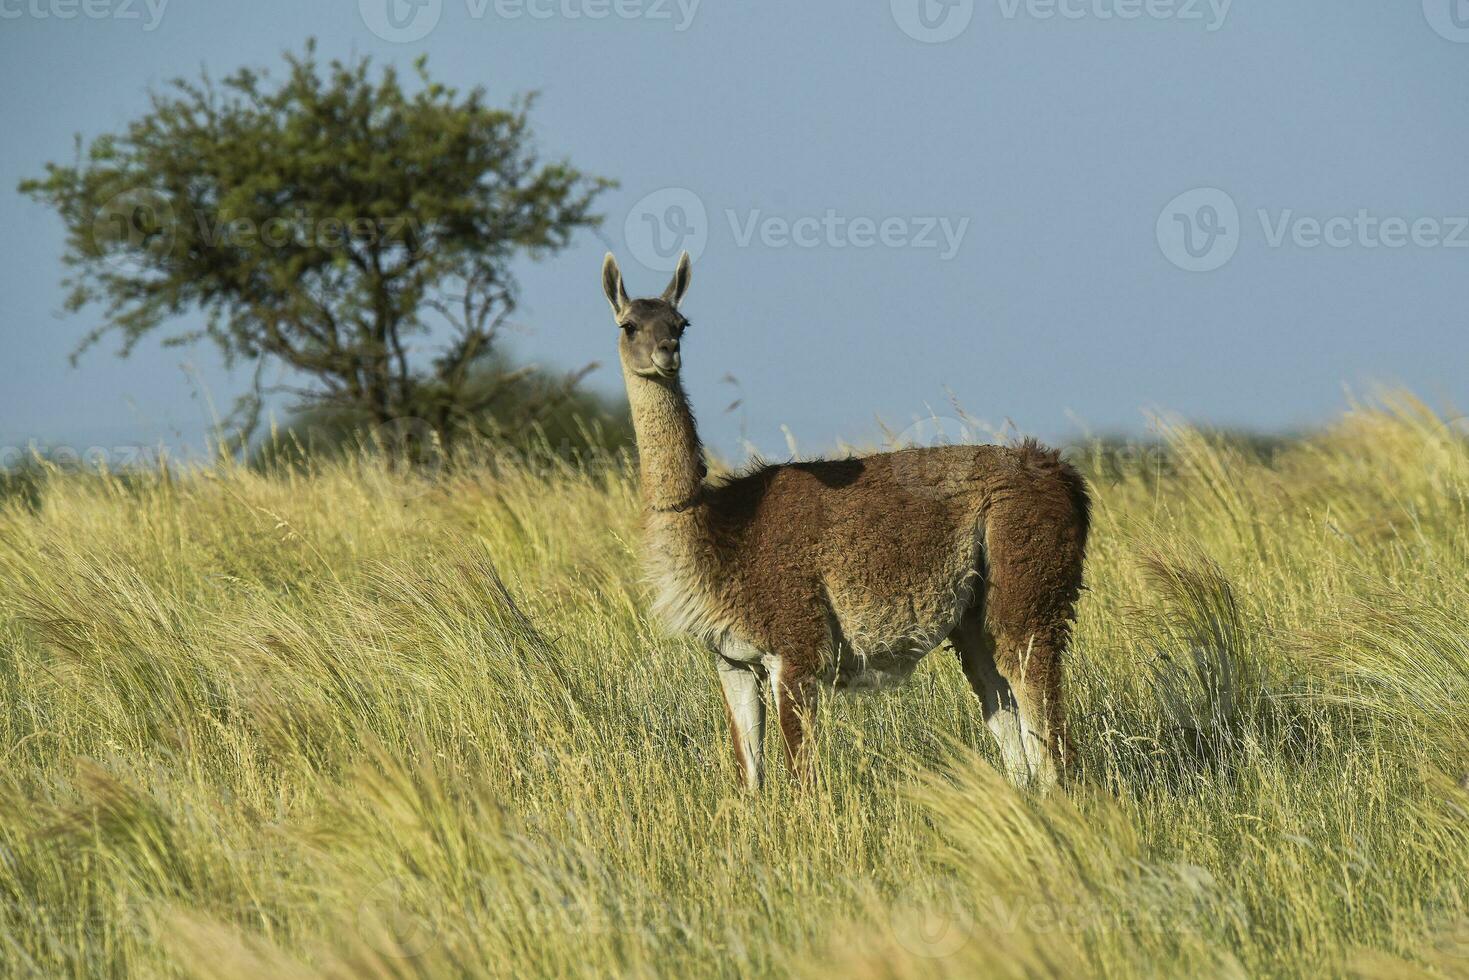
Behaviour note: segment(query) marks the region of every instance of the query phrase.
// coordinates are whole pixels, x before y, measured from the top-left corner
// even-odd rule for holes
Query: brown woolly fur
[[[610,255],[604,267],[604,286],[623,334],[620,350],[637,437],[646,517],[646,564],[656,592],[655,608],[669,627],[702,638],[717,654],[770,682],[789,760],[801,770],[813,699],[820,687],[876,689],[905,679],[924,655],[948,638],[959,655],[1014,779],[1049,784],[1069,756],[1060,692],[1062,660],[1080,591],[1090,506],[1083,478],[1055,452],[1028,440],[1017,447],[963,446],[905,450],[857,458],[768,465],[718,483],[706,482],[695,422],[678,375],[681,336],[688,323],[676,307],[689,282],[686,257],[663,300],[628,300]]]

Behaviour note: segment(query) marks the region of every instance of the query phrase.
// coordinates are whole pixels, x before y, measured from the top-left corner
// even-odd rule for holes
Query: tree
[[[268,73],[243,68],[221,82],[174,80],[124,132],[77,144],[74,165],[47,164],[45,178],[22,181],[20,191],[57,209],[66,226],[67,309],[102,304],[105,322],[85,335],[72,360],[109,334],[117,334],[125,357],[141,339],[189,312],[203,312],[203,326],[166,335],[166,346],[212,339],[229,363],[254,362],[254,385],[238,404],[235,420],[247,433],[257,424],[264,394],[280,391],[295,395],[298,410],[337,409],[379,423],[411,415],[426,420],[446,439],[481,416],[515,383],[515,371],[503,370],[486,384],[498,333],[516,306],[517,287],[509,266],[516,255],[542,256],[566,247],[575,231],[599,224],[592,203],[613,182],[584,174],[566,162],[542,162],[534,149],[528,116],[534,96],[518,97],[507,110],[489,107],[482,87],[465,94],[430,80],[422,57],[414,64],[420,85],[407,92],[390,66],[373,78],[368,58],[320,67],[311,41],[302,55],[287,55],[284,80],[272,86]],[[290,368],[283,381],[266,384],[262,370],[274,362]],[[425,351],[412,343],[431,334],[438,340]]]
[[[365,451],[385,454],[389,465],[406,464],[435,468],[462,454],[470,461],[483,460],[478,451],[489,450],[498,456],[508,451],[524,461],[543,459],[547,453],[587,465],[593,460],[611,459],[634,444],[634,433],[626,401],[566,383],[568,379],[529,364],[513,368],[504,352],[496,352],[470,376],[464,399],[483,406],[468,426],[460,427],[459,436],[469,428],[483,439],[456,439],[451,446],[421,417],[402,418],[376,425],[357,409],[322,403],[296,410],[279,426],[273,426],[252,446],[246,460],[263,468],[283,463],[291,465]],[[499,396],[479,399],[492,388]]]

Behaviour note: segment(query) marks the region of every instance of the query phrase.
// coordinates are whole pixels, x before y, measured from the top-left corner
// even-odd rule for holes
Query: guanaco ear
[[[621,274],[613,253],[608,252],[604,259],[602,273],[604,292],[612,308],[615,317],[620,317],[630,302],[624,286]]]
[[[691,260],[687,251],[683,251],[670,283],[664,292],[662,299],[677,308],[688,288],[691,275]]]

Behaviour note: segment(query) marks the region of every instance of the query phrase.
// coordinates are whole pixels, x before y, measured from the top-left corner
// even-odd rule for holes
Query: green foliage
[[[87,335],[77,353],[111,333],[125,355],[142,339],[191,310],[205,314],[202,329],[167,334],[167,345],[211,339],[230,361],[256,362],[256,388],[242,405],[248,423],[268,391],[292,392],[303,404],[361,413],[379,423],[433,406],[429,420],[445,439],[470,425],[500,393],[484,379],[499,329],[517,305],[511,259],[557,252],[581,229],[597,225],[593,202],[610,182],[583,173],[565,161],[542,162],[534,147],[529,121],[530,96],[503,110],[488,105],[482,88],[464,93],[431,80],[420,58],[416,88],[406,89],[391,66],[374,75],[368,59],[319,65],[311,43],[302,56],[288,55],[281,81],[247,67],[220,81],[175,79],[125,131],[96,138],[71,165],[48,164],[44,178],[22,181],[20,190],[56,209],[66,225],[69,309],[100,305],[106,321]],[[288,382],[264,386],[260,369],[273,360],[289,369]],[[431,330],[448,338],[427,358],[414,350]]]
[[[349,407],[321,406],[295,413],[283,427],[269,433],[251,452],[252,463],[263,467],[308,464],[313,457],[365,452],[434,467],[482,462],[481,454],[511,452],[522,457],[551,454],[569,460],[598,458],[633,446],[631,419],[625,401],[589,391],[578,385],[582,371],[561,378],[530,365],[513,369],[493,355],[483,370],[472,373],[465,390],[477,400],[484,396],[480,413],[466,421],[452,443],[446,443],[427,419],[436,417],[436,399],[451,399],[451,392],[425,384],[414,393],[417,401],[406,406],[404,416],[379,425],[366,412]]]
[[[1407,401],[1394,412],[1362,412],[1265,458],[1179,426],[1165,433],[1172,468],[1161,476],[1140,461],[1095,484],[1096,521],[1065,695],[1080,759],[1076,783],[1042,802],[1014,791],[993,773],[990,739],[954,657],[936,651],[905,689],[883,696],[822,700],[816,786],[800,794],[778,773],[758,797],[737,791],[710,654],[651,622],[633,546],[639,526],[636,482],[624,467],[543,458],[409,470],[364,453],[263,470],[234,465],[133,479],[52,475],[40,511],[0,502],[0,971],[25,976],[380,977],[501,976],[1186,977],[1463,976],[1469,969],[1469,757],[1469,443]]]
[[[169,465],[166,454],[159,452],[137,452],[130,457],[117,459],[109,465],[108,454],[100,448],[81,454],[70,447],[34,445],[23,450],[15,449],[0,455],[0,507],[13,502],[34,511],[41,510],[49,486],[72,488],[90,483],[102,483],[117,489],[150,486]]]
[[[0,466],[0,505],[12,500],[16,501],[33,510],[39,508],[46,475],[42,461],[28,455],[16,463]]]

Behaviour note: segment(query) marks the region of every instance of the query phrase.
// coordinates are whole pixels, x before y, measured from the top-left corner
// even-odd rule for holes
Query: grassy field
[[[710,656],[650,622],[636,564],[637,490],[620,466],[454,464],[424,476],[367,457],[274,476],[239,469],[118,477],[57,476],[0,504],[0,973],[17,976],[827,976],[1469,976],[1469,441],[1407,398],[1358,413],[1266,460],[1177,427],[1164,450],[1076,457],[1092,472],[1097,517],[1067,690],[1081,770],[1068,791],[1037,802],[997,779],[987,732],[952,655],[938,651],[899,694],[824,702],[816,788],[802,795],[779,777],[757,798],[736,792]]]

